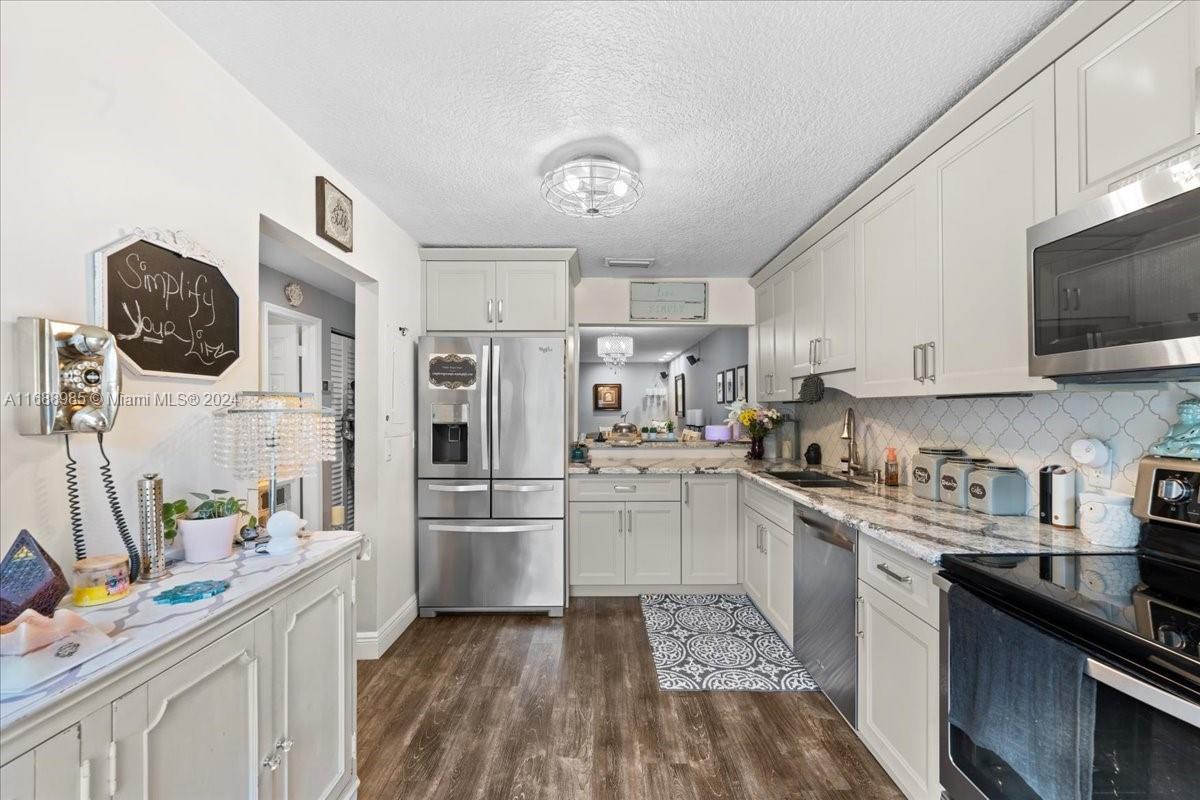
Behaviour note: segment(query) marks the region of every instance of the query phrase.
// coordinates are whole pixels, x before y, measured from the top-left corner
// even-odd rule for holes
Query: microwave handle
[[[1159,711],[1200,729],[1200,707],[1185,700],[1089,657],[1086,662],[1085,673],[1094,680]]]

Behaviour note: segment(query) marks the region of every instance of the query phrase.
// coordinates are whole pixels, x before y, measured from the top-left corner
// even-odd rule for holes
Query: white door
[[[1057,122],[1058,212],[1066,211],[1110,190],[1113,183],[1163,159],[1200,145],[1195,74],[1200,65],[1200,3],[1144,0],[1129,5],[1055,62]]]
[[[748,508],[743,508],[742,517],[743,567],[743,583],[748,595],[762,608],[765,604],[765,598],[767,583],[766,523],[760,515]]]
[[[738,583],[737,477],[732,475],[685,475],[683,479],[682,526],[682,563],[681,582],[685,584],[734,584]]]
[[[765,611],[773,624],[790,647],[793,628],[793,532],[768,522],[766,539],[767,555],[767,584],[765,598]]]
[[[239,798],[272,797],[274,773],[264,761],[279,756],[272,733],[272,612],[268,611],[195,653],[113,703],[113,730],[117,761],[116,800]]]
[[[757,350],[756,401],[766,401],[772,399],[771,384],[775,367],[775,347],[774,306],[773,285],[769,282],[758,287],[755,293]]]
[[[111,740],[111,709],[106,706],[90,714],[77,724],[41,743],[36,748],[5,764],[0,770],[0,797],[4,800],[55,800],[70,798],[99,798],[108,796],[108,747]]]
[[[822,373],[853,369],[856,362],[856,315],[857,311],[852,221],[847,221],[826,236],[818,243],[820,284],[820,316],[822,329],[816,333],[817,372]]]
[[[931,337],[937,344],[928,354],[929,384],[936,392],[957,394],[1052,390],[1055,382],[1028,376],[1029,334],[1026,228],[1054,215],[1054,71],[1049,67],[933,155],[924,173],[933,184],[927,196],[934,204],[938,245],[934,252],[936,272],[928,291],[940,291],[940,334]]]
[[[939,659],[937,631],[864,582],[859,581],[861,634],[858,647],[858,724],[861,737],[908,797],[914,800],[937,800],[940,795],[938,775],[938,681]]]
[[[496,262],[452,261],[429,261],[426,265],[426,328],[430,331],[489,331],[496,329]]]
[[[352,654],[354,626],[352,595],[352,565],[347,563],[320,577],[288,596],[280,616],[275,653],[277,728],[281,742],[282,762],[276,773],[275,796],[281,800],[340,798],[355,778],[351,744],[355,731],[355,675]]]
[[[794,271],[786,267],[781,273],[772,278],[771,282],[773,299],[772,310],[772,318],[774,349],[774,365],[771,372],[770,398],[774,400],[790,399],[791,389],[791,378],[793,363],[793,338],[794,334],[793,291],[792,291]]]
[[[681,521],[680,502],[637,502],[626,504],[625,569],[625,582],[630,585],[645,584],[679,584],[681,574]]]
[[[570,555],[570,583],[577,585],[623,585],[625,581],[625,504],[620,502],[571,502],[569,507]]]
[[[268,333],[268,384],[265,390],[275,392],[297,392],[301,390],[301,357],[299,327],[292,323],[270,323]]]
[[[815,366],[812,362],[816,354],[816,340],[822,336],[823,321],[822,316],[822,277],[817,248],[810,248],[788,267],[795,271],[792,283],[793,326],[792,333],[792,362],[790,374],[797,377],[808,375]]]
[[[565,262],[538,261],[502,261],[496,263],[496,329],[515,331],[564,331],[567,326],[567,266]]]
[[[922,258],[926,254],[922,236],[926,236],[934,221],[921,218],[929,206],[922,201],[925,190],[918,180],[919,167],[876,198],[853,217],[859,295],[861,340],[858,344],[857,367],[860,373],[861,397],[923,395],[926,387],[918,378],[920,368],[918,347],[923,341],[921,334],[933,293],[930,287],[923,286]]]

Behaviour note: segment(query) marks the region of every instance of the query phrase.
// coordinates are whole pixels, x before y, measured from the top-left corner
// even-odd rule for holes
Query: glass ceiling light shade
[[[615,331],[612,335],[598,337],[597,342],[597,355],[615,371],[624,365],[633,355],[633,339],[629,336],[616,335]]]
[[[568,216],[585,218],[612,217],[630,209],[637,203],[643,192],[643,184],[637,173],[614,160],[600,156],[584,156],[570,161],[545,174],[541,188],[543,198],[556,210]]]

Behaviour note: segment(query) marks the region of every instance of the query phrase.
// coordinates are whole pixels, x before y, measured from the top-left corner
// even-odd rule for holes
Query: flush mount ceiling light
[[[618,335],[615,331],[611,335],[599,337],[597,341],[597,355],[615,371],[624,365],[633,356],[633,337]]]
[[[643,185],[637,173],[612,159],[600,156],[585,156],[571,160],[545,174],[541,187],[542,197],[557,211],[571,217],[612,217],[630,209],[637,203],[643,192]]]

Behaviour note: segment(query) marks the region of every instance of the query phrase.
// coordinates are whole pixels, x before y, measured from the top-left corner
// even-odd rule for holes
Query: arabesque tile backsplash
[[[1097,438],[1110,446],[1114,464],[1111,490],[1128,494],[1133,493],[1138,461],[1177,419],[1176,404],[1193,395],[1178,383],[1145,389],[1074,389],[1016,397],[998,397],[942,399],[930,397],[858,399],[835,389],[828,389],[823,400],[814,405],[786,404],[778,408],[800,420],[798,457],[814,441],[820,445],[825,465],[838,465],[847,445],[840,437],[846,407],[855,409],[860,459],[868,469],[881,468],[886,447],[896,447],[903,483],[908,483],[909,462],[920,446],[959,446],[969,453],[1016,465],[1025,473],[1030,489],[1027,495],[1028,514],[1037,514],[1036,472],[1046,464],[1075,465],[1069,454],[1070,444],[1081,438]]]

